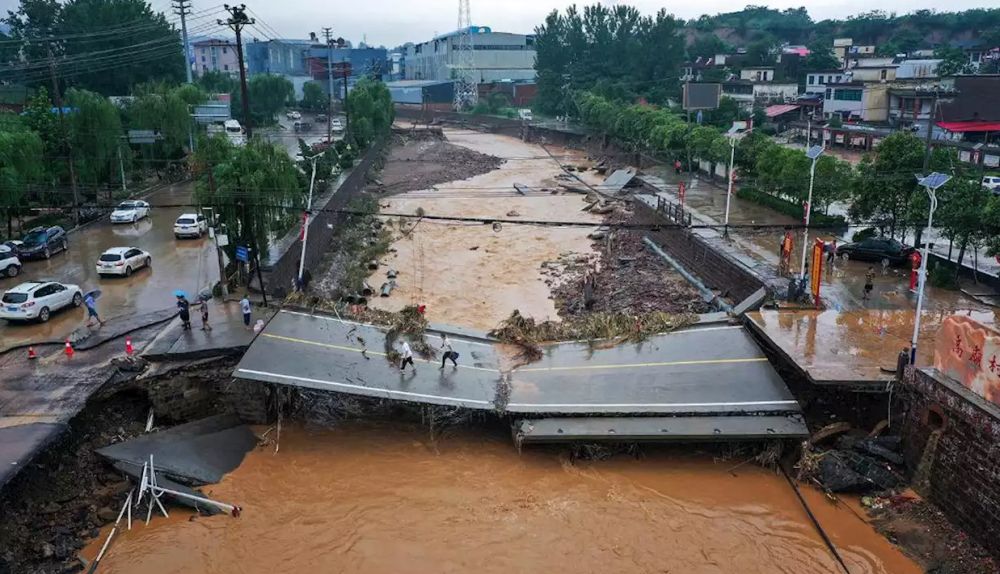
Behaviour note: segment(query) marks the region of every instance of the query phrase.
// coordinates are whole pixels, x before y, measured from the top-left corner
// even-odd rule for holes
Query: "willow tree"
[[[108,99],[96,93],[84,90],[70,89],[67,93],[67,103],[73,110],[67,119],[70,126],[71,139],[74,149],[74,162],[78,181],[88,187],[96,189],[99,185],[111,182],[117,173],[116,164],[117,155],[121,144],[122,128],[118,111]]]
[[[28,187],[42,180],[45,171],[44,167],[43,142],[37,133],[24,129],[0,129],[0,206],[6,219],[8,236],[12,235],[12,224],[13,218],[20,215],[26,204]]]
[[[199,178],[195,194],[200,205],[213,208],[238,244],[246,246],[257,246],[262,252],[266,251],[273,238],[285,232],[294,224],[305,205],[306,195],[297,175],[298,171],[284,147],[258,139],[252,139],[244,146],[232,146],[222,134],[201,141],[194,159]]]

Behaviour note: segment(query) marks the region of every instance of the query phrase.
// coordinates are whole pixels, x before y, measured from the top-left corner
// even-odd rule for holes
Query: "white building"
[[[845,73],[841,70],[827,70],[808,73],[806,79],[805,92],[809,94],[817,94],[825,96],[827,84],[838,84],[845,81]]]
[[[896,79],[911,79],[934,78],[938,77],[937,70],[938,65],[943,61],[939,59],[908,59],[900,62],[896,71]]]
[[[529,35],[493,32],[489,27],[471,26],[470,31],[474,55],[475,76],[481,84],[505,80],[531,80],[535,78],[535,36]],[[445,80],[454,79],[459,62],[457,53],[460,31],[438,36],[431,40],[407,46],[405,56],[405,80]]]
[[[769,82],[774,80],[774,67],[745,67],[740,72],[740,79],[758,82]]]
[[[888,84],[878,83],[844,82],[840,84],[827,84],[823,105],[823,114],[828,118],[838,114],[846,121],[883,122],[887,120],[888,114]]]

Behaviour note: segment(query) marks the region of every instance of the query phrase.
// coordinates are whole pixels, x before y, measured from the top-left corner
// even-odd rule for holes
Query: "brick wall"
[[[914,473],[915,488],[943,511],[948,518],[980,543],[996,557],[1000,558],[1000,509],[1000,409],[934,369],[909,369],[900,390],[905,408],[901,428],[907,465]]]
[[[324,204],[313,204],[316,212],[310,221],[305,262],[305,268],[315,269],[319,264],[324,254],[329,251],[335,227],[345,219],[346,215],[333,211],[346,208],[353,199],[359,196],[365,187],[368,175],[375,165],[389,139],[389,135],[385,134],[374,142],[333,194],[329,196]],[[297,276],[301,253],[300,228],[296,225],[277,245],[278,256],[262,264],[262,275],[267,292],[280,297],[287,293],[291,288],[293,279]]]
[[[766,285],[761,279],[738,262],[727,256],[721,248],[711,245],[704,239],[692,233],[689,229],[665,226],[657,230],[650,231],[646,234],[691,273],[699,278],[709,288],[716,291],[734,303],[738,303]],[[642,202],[633,202],[638,219],[644,223],[663,223],[656,211]]]

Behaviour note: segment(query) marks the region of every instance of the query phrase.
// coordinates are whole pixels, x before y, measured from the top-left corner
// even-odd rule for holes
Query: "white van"
[[[224,126],[225,132],[227,137],[232,144],[239,146],[244,145],[246,140],[244,130],[238,121],[233,119],[225,121]]]
[[[526,121],[533,121],[532,111],[529,109],[519,109],[518,112],[519,119]]]

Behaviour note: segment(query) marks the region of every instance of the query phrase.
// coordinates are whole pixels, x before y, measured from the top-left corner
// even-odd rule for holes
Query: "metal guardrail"
[[[661,196],[657,196],[657,200],[656,211],[670,221],[677,223],[683,226],[690,227],[692,224],[692,214],[683,207],[685,206],[665,199]]]

